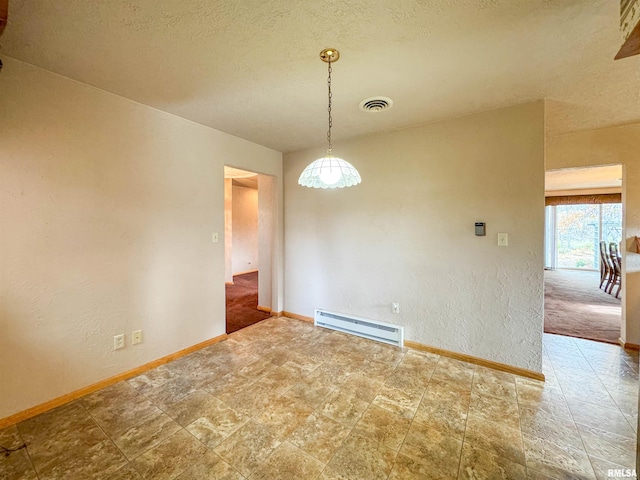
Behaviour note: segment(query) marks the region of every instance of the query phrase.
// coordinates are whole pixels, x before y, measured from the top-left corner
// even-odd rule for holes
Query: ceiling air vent
[[[386,110],[392,107],[393,102],[390,98],[386,97],[372,97],[361,101],[359,105],[360,109],[366,112],[378,112]]]

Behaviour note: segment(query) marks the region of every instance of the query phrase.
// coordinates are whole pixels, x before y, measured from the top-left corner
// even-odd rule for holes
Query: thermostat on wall
[[[485,236],[486,234],[486,224],[483,222],[476,222],[475,225],[475,235],[478,236]]]

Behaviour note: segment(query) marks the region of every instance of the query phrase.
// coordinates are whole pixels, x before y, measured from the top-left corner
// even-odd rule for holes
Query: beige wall
[[[224,212],[223,165],[226,161],[234,166],[280,177],[283,167],[280,153],[126,100],[3,56],[4,65],[0,81],[0,418],[28,408],[225,332],[224,293]],[[282,233],[278,230],[275,268],[282,277]],[[113,352],[113,335],[127,333],[127,347]],[[144,329],[144,343],[131,347],[129,334],[137,329]],[[219,232],[221,243],[212,244],[211,232]],[[278,229],[282,226],[282,213],[277,213]],[[281,206],[282,189],[276,195]],[[282,293],[274,295],[281,302]]]
[[[258,175],[258,225],[259,247],[259,278],[258,305],[264,308],[272,309],[275,304],[272,285],[277,279],[273,279],[274,245],[274,220],[274,206],[276,203],[276,178],[268,175]]]
[[[258,190],[239,186],[233,186],[232,203],[232,236],[233,240],[232,255],[232,267],[234,275],[254,270],[258,270]]]
[[[640,254],[634,252],[633,243],[635,236],[640,236],[640,162],[640,124],[586,131],[549,138],[547,141],[546,166],[548,170],[589,166],[623,164],[623,205],[624,241],[627,247],[623,255],[622,312],[623,312],[622,339],[629,343],[640,344]]]
[[[233,283],[233,234],[232,221],[233,205],[232,201],[233,195],[233,187],[231,178],[224,178],[224,207],[225,211],[224,224],[225,267],[225,283]]]
[[[543,102],[528,104],[336,144],[333,152],[357,166],[364,180],[359,186],[342,190],[316,190],[297,186],[298,175],[309,162],[325,152],[321,148],[285,154],[285,310],[312,317],[314,308],[323,308],[404,325],[406,339],[541,372],[541,346],[543,318],[544,136]],[[487,222],[487,237],[474,237],[475,221]],[[497,247],[497,232],[509,232],[509,247]],[[391,314],[391,302],[400,302],[401,314]]]

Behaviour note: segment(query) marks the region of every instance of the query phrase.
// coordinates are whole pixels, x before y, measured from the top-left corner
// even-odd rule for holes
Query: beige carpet
[[[565,270],[547,270],[545,274],[545,315],[544,332],[582,338],[611,343],[617,343],[620,336],[621,310],[621,301],[599,289],[599,272],[592,272]]]

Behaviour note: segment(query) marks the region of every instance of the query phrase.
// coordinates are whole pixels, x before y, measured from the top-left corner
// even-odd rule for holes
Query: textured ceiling
[[[620,188],[622,185],[622,165],[609,166],[555,170],[545,172],[545,191],[553,191],[583,189],[612,188]]]
[[[106,0],[10,0],[9,22],[1,41],[5,54],[142,103],[284,152],[323,144],[326,130],[326,65],[318,59],[319,51],[328,46],[340,49],[341,59],[334,65],[334,136],[335,140],[369,134],[549,97],[548,133],[553,134],[640,121],[640,56],[613,62],[620,43],[618,0],[328,0],[320,2],[312,0]],[[379,95],[393,98],[394,107],[381,113],[364,113],[357,106],[362,99]]]

